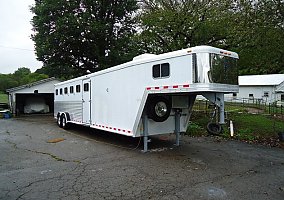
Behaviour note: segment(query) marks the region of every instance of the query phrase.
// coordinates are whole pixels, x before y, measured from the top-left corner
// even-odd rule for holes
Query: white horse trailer
[[[238,93],[237,70],[236,63],[238,56],[236,53],[208,46],[199,46],[190,48],[158,55],[150,54],[145,54],[135,57],[132,61],[97,72],[56,84],[55,89],[54,114],[59,126],[65,128],[71,123],[79,124],[102,130],[133,137],[144,137],[144,151],[147,151],[148,136],[169,133],[176,133],[176,142],[179,146],[179,134],[186,131],[192,110],[196,95],[202,95],[218,106],[220,113],[219,123],[224,123],[224,93]]]

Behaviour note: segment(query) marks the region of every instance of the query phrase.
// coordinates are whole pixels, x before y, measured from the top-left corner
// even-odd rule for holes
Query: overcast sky
[[[30,68],[32,72],[41,67],[42,63],[36,60],[34,49],[34,44],[30,37],[32,33],[32,26],[30,23],[32,17],[32,13],[30,12],[29,7],[34,4],[34,0],[0,0],[0,73],[5,74],[12,73],[20,67],[25,67]]]

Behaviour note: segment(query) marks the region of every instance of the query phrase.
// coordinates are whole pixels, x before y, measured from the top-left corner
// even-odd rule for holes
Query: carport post
[[[180,144],[180,120],[181,114],[179,109],[176,109],[175,112],[175,126],[176,142],[176,146],[179,146]]]
[[[144,113],[142,118],[143,126],[143,136],[144,146],[143,153],[146,153],[148,150],[148,117],[146,113]]]

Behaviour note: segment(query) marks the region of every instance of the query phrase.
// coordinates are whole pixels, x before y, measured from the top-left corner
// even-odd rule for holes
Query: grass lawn
[[[280,119],[269,115],[264,115],[244,113],[231,112],[228,116],[228,120],[226,121],[232,120],[234,125],[234,138],[241,140],[252,141],[261,141],[271,139],[277,140],[279,132],[284,132],[284,118]],[[210,120],[208,115],[203,112],[193,112],[190,126],[188,127],[187,134],[195,136],[207,135],[206,126]],[[221,136],[226,137],[230,137],[229,126],[229,121],[227,124],[223,126],[223,132]]]
[[[8,103],[8,95],[6,94],[0,93],[0,103]]]

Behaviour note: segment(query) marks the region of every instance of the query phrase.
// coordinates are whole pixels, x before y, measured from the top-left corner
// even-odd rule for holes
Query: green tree
[[[142,10],[139,14],[138,18],[141,31],[136,36],[138,43],[138,49],[144,49],[144,52],[161,53],[198,45],[210,45],[238,52],[240,56],[239,69],[240,67],[240,74],[256,74],[279,73],[284,73],[284,33],[284,26],[283,22],[284,4],[284,0],[262,0],[256,1],[218,0],[198,0],[194,1],[176,0],[142,0]]]
[[[239,23],[237,27],[235,27],[234,31],[236,38],[233,45],[240,56],[240,74],[261,74],[284,73],[284,45],[283,47],[284,39],[284,0],[261,0],[253,3],[243,2],[239,4],[239,10],[243,11],[236,14],[236,19]]]
[[[142,5],[143,7],[143,11],[139,16],[140,24],[142,31],[139,36],[140,40],[140,46],[148,51],[158,53],[171,51],[193,46],[200,45],[226,46],[227,45],[226,41],[228,37],[228,31],[227,26],[231,21],[232,10],[230,11],[233,5],[224,0],[218,1],[214,0],[208,1],[204,1],[200,0],[194,1],[164,0],[156,0],[152,1],[148,0],[144,0]]]
[[[29,68],[21,67],[23,68],[19,68],[12,74],[0,74],[0,92],[6,93],[6,89],[7,89],[30,83],[38,81],[44,79],[48,78],[48,75],[44,74],[35,73],[31,73],[30,69]]]
[[[74,0],[70,1],[60,0],[35,0],[35,6],[31,8],[34,15],[32,22],[34,33],[32,37],[35,43],[37,58],[44,63],[44,70],[49,73],[53,73],[53,71],[57,71],[57,77],[61,76],[68,78],[85,74],[88,70],[92,72],[100,70],[126,61],[130,59],[128,48],[131,36],[135,32],[134,29],[133,13],[137,8],[136,0],[129,0],[125,1],[117,0],[100,0],[96,1],[90,0]]]

